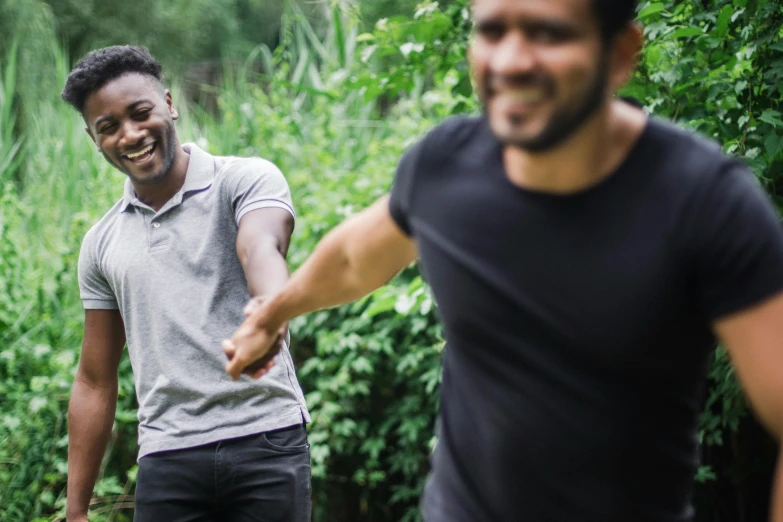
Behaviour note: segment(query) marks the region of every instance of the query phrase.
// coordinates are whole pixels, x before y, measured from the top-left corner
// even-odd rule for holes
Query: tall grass
[[[0,179],[15,179],[20,160],[19,152],[22,146],[22,139],[17,135],[16,120],[16,113],[14,109],[17,65],[17,42],[13,42],[4,59],[5,66],[0,72]]]

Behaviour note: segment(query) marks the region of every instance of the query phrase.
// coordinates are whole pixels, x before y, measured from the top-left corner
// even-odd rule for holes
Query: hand
[[[266,296],[257,296],[252,298],[244,307],[243,312],[246,318],[251,316],[255,312],[259,310],[262,304],[267,298]],[[287,343],[291,344],[288,337],[289,332],[288,329],[288,322],[286,322],[283,327],[281,335],[281,339]]]
[[[263,319],[259,321],[258,314],[265,299],[264,297],[255,297],[245,306],[244,313],[248,317],[234,334],[230,340],[223,341],[222,346],[229,361],[226,365],[226,370],[234,381],[243,373],[257,379],[267,373],[275,364],[273,359],[282,348],[287,332],[288,325],[285,323],[276,328],[263,324]]]

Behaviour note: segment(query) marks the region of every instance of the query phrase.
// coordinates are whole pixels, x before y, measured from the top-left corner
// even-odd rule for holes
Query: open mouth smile
[[[137,165],[145,162],[151,158],[156,148],[156,143],[153,143],[135,152],[126,154],[122,156],[124,158]]]

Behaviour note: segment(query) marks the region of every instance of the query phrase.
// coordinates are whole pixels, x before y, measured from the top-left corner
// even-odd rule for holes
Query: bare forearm
[[[386,283],[393,274],[378,273],[367,265],[373,260],[363,259],[361,255],[351,251],[345,238],[350,232],[350,225],[344,228],[339,227],[328,234],[319,244],[311,256],[291,277],[287,284],[270,301],[264,309],[273,310],[270,324],[280,324],[298,315],[351,302],[364,296]]]
[[[290,277],[286,261],[282,254],[272,246],[266,246],[262,245],[249,252],[243,266],[248,286],[248,290],[251,296],[268,296],[279,291]]]
[[[117,383],[105,389],[91,386],[77,377],[72,389],[68,416],[69,438],[67,493],[67,516],[69,520],[86,515],[100,466],[111,431],[116,408],[117,394]]]

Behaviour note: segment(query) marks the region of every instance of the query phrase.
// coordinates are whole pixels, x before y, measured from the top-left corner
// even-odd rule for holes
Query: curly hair
[[[89,95],[109,82],[127,73],[139,73],[148,75],[161,83],[162,77],[162,67],[144,46],[126,46],[111,46],[89,52],[75,66],[68,76],[61,95],[64,101],[83,114],[85,102]]]

